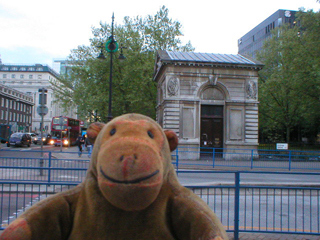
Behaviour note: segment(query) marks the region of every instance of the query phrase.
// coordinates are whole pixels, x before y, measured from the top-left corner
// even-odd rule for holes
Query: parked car
[[[39,136],[39,142],[41,142],[42,141],[45,145],[49,143],[52,137],[51,134],[47,133],[43,133],[42,140],[41,138],[41,134],[39,134],[38,138]]]
[[[8,147],[13,146],[25,146],[30,147],[31,143],[32,140],[30,135],[26,133],[14,133],[10,136],[9,141],[7,144]]]
[[[37,139],[39,139],[38,135],[37,135],[34,133],[25,133],[28,134],[32,137],[31,138],[33,143],[36,144],[37,144],[39,140]]]

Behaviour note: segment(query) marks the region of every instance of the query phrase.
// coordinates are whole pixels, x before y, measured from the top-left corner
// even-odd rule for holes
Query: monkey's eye
[[[148,136],[153,139],[154,137],[153,133],[149,130],[148,132]]]
[[[115,134],[116,133],[116,129],[114,127],[110,132],[110,134],[111,136]]]

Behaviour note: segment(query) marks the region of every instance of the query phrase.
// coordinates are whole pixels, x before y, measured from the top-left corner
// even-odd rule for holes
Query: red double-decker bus
[[[80,120],[62,116],[58,116],[60,117],[53,117],[52,120],[51,128],[52,138],[50,142],[49,143],[56,146],[60,146],[62,141],[63,146],[74,145],[75,145],[77,137],[78,137],[81,132],[81,122]]]

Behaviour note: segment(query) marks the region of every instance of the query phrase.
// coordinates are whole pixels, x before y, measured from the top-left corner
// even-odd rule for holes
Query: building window
[[[38,79],[42,79],[42,75],[38,75]]]
[[[3,74],[3,78],[7,78],[7,74]]]
[[[20,76],[20,79],[24,79],[24,75],[22,73]]]
[[[29,75],[29,79],[33,79],[33,75]]]
[[[12,74],[11,77],[13,79],[15,79],[15,74]]]

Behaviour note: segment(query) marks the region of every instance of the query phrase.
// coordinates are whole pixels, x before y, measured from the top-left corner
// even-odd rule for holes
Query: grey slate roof
[[[55,76],[56,78],[60,78],[60,75],[50,67],[48,65],[36,64],[0,64],[0,72],[41,72],[48,72]]]
[[[207,53],[185,52],[170,51],[164,50],[158,51],[161,61],[164,61],[191,62],[224,64],[232,64],[247,65],[251,65],[262,66],[262,64],[258,62],[255,62],[239,54],[219,54]]]

